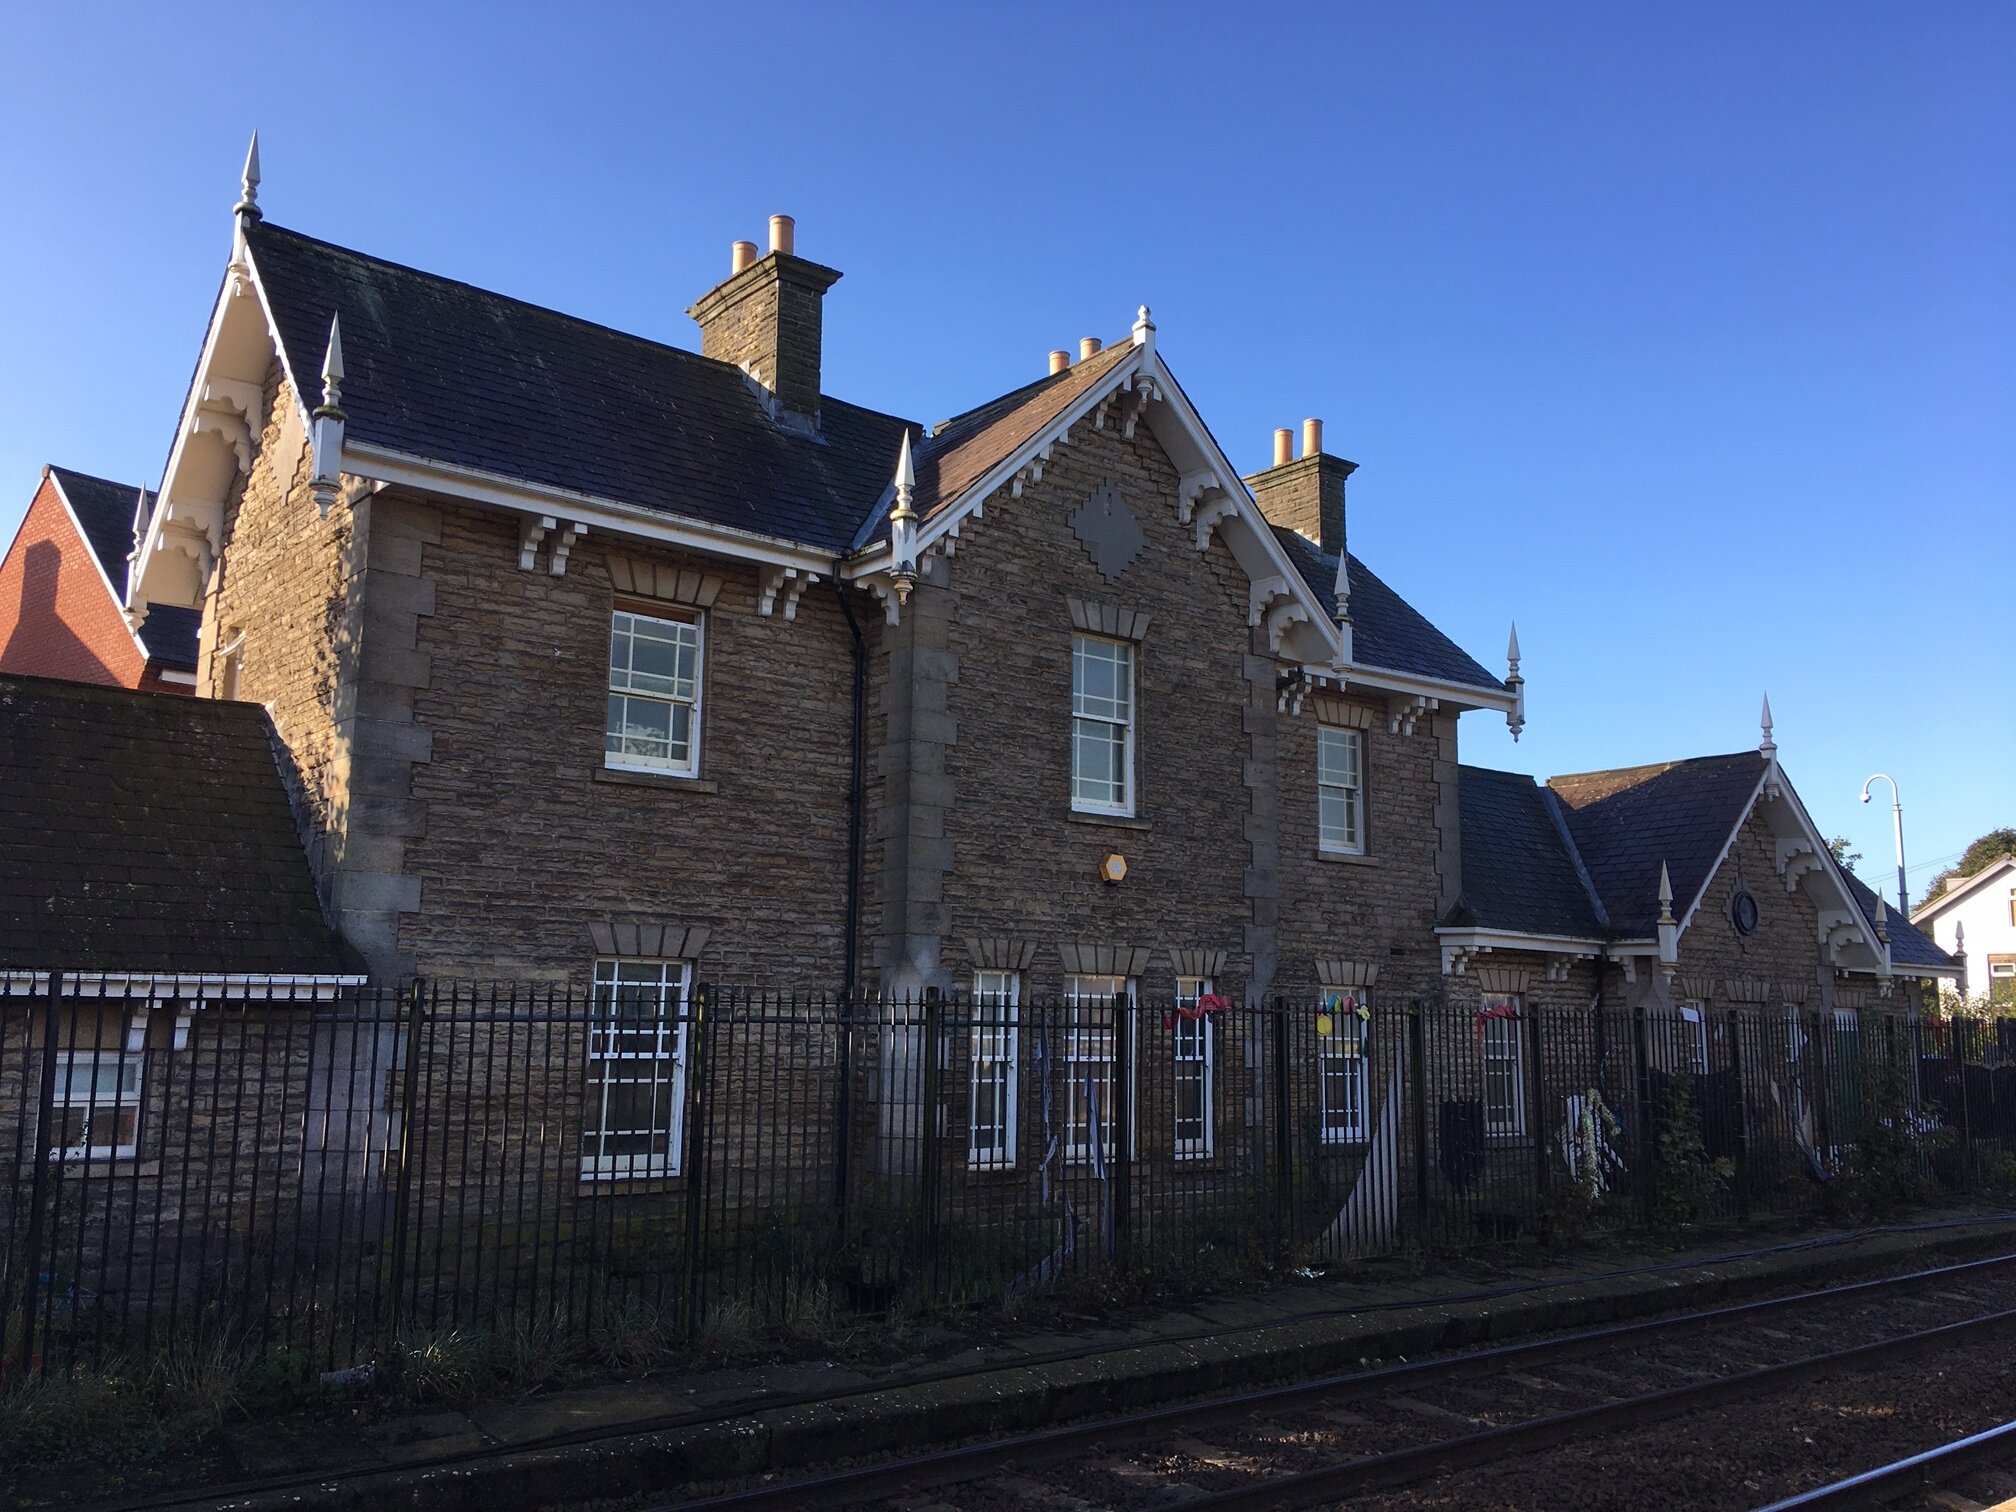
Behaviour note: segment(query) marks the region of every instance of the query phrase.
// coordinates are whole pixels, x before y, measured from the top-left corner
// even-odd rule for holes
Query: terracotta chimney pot
[[[1288,428],[1277,428],[1274,432],[1274,450],[1273,465],[1277,467],[1283,466],[1293,460],[1293,431]]]
[[[770,252],[794,255],[795,241],[795,221],[791,216],[778,214],[769,217]]]
[[[1072,360],[1069,352],[1064,349],[1053,349],[1048,354],[1048,370],[1050,375],[1055,375],[1064,371],[1070,366]]]
[[[731,274],[740,274],[757,260],[757,248],[754,242],[743,240],[738,240],[732,243],[731,254]]]
[[[1303,423],[1303,457],[1312,457],[1320,455],[1323,449],[1322,430],[1322,420],[1315,418],[1307,418]]]
[[[1089,336],[1081,338],[1079,345],[1079,355],[1081,361],[1089,359],[1100,351],[1102,346],[1101,340],[1096,337]]]

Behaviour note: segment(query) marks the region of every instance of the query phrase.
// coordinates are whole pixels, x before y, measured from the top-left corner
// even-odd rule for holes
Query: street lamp
[[[1898,905],[1900,914],[1908,920],[1909,916],[1901,804],[1901,795],[1895,780],[1886,774],[1877,773],[1866,780],[1861,791],[1861,801],[1866,804],[1871,801],[1870,787],[1878,780],[1891,784],[1893,794],[1893,822],[1897,871]]]

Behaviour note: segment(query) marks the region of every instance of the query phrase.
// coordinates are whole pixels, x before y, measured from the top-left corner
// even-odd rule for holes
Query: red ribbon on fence
[[[1211,1013],[1228,1010],[1230,1004],[1224,997],[1215,993],[1202,994],[1192,1005],[1176,1004],[1175,1014],[1189,1020],[1197,1020]],[[1165,1029],[1174,1028],[1175,1015],[1165,1015],[1163,1025]]]
[[[1475,1011],[1475,1030],[1478,1044],[1481,1050],[1484,1043],[1486,1021],[1493,1019],[1517,1019],[1519,1010],[1512,1004],[1501,1003]]]

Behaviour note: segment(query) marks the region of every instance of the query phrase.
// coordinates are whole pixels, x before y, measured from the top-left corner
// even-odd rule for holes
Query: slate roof
[[[1677,911],[1683,911],[1704,886],[1764,772],[1766,759],[1759,751],[1752,751],[1629,768],[1549,778],[1548,787],[1561,801],[1569,833],[1617,932],[1624,938],[1646,938],[1656,933],[1659,911],[1657,892],[1662,861],[1668,867]]]
[[[1349,557],[1350,599],[1354,659],[1364,665],[1503,692],[1504,684],[1475,661],[1380,579],[1354,554]],[[1334,616],[1337,558],[1290,528],[1275,526],[1274,531],[1294,565],[1327,612]]]
[[[924,521],[953,504],[996,465],[1044,431],[1077,401],[1134,354],[1131,342],[1120,341],[1057,374],[1047,376],[940,425],[912,454],[918,482],[912,505]],[[878,529],[886,535],[886,517],[878,516]]]
[[[1134,355],[1129,339],[956,417],[927,438],[915,423],[824,396],[816,438],[775,423],[736,367],[341,247],[261,221],[246,228],[251,260],[278,329],[288,371],[314,401],[332,313],[341,315],[346,376],[342,395],[350,441],[844,554],[885,536],[887,501],[903,430],[912,430],[917,510],[928,521]],[[1354,558],[1352,611],[1359,658],[1369,665],[1496,690],[1502,685]],[[1336,564],[1295,536],[1298,567],[1320,597],[1329,598]]]
[[[895,468],[904,420],[822,397],[820,437],[806,436],[775,423],[736,367],[258,222],[247,230],[252,261],[278,327],[289,372],[315,402],[332,313],[340,313],[346,376],[343,392],[347,439],[533,483],[582,493],[843,554]]]
[[[0,968],[167,972],[332,974],[348,969],[321,912],[281,778],[267,716],[255,705],[0,674]]]
[[[1889,938],[1891,959],[1894,967],[1922,966],[1957,969],[1957,961],[1893,907],[1888,909],[1884,925]],[[1862,912],[1873,928],[1877,914],[1877,894],[1852,872],[1846,874],[1850,890]]]
[[[75,514],[88,543],[116,593],[125,592],[129,556],[134,548],[133,526],[140,490],[136,485],[124,484],[63,468],[51,466],[50,470]]]
[[[1609,934],[1607,920],[1565,838],[1557,800],[1530,776],[1462,765],[1459,769],[1459,803],[1462,849],[1462,895],[1444,924],[1598,940]]]
[[[168,605],[152,604],[140,631],[140,637],[149,657],[169,668],[191,671],[196,669],[201,610]]]
[[[1683,910],[1705,884],[1763,774],[1764,756],[1746,753],[1555,777],[1542,786],[1526,775],[1459,767],[1463,890],[1445,925],[1622,939],[1649,939],[1657,933],[1658,881],[1662,861],[1669,869],[1677,910]]]
[[[141,488],[53,466],[49,469],[75,514],[90,547],[117,594],[125,592],[129,555],[133,548],[133,529]],[[147,655],[172,669],[195,670],[201,611],[156,605],[150,612],[140,638]],[[156,498],[150,493],[146,498],[150,516]]]

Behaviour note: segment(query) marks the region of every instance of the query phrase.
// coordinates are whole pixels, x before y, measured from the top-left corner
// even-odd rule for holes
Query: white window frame
[[[1355,1004],[1368,1001],[1355,992],[1338,993],[1339,1008],[1325,1008],[1332,1022],[1331,1034],[1318,1037],[1317,1058],[1319,1137],[1322,1144],[1355,1144],[1369,1141],[1369,1053],[1370,1025],[1355,1012]],[[1331,1102],[1331,1076],[1340,1071],[1349,1088],[1344,1109],[1334,1109]],[[1347,1117],[1333,1121],[1332,1113],[1342,1111]],[[1353,1007],[1341,1006],[1351,1000]]]
[[[1115,1160],[1120,1143],[1111,1136],[1114,1126],[1113,1096],[1117,1079],[1112,1073],[1119,1035],[1131,1031],[1132,1014],[1117,1012],[1113,999],[1124,994],[1131,1009],[1136,997],[1134,981],[1124,977],[1081,973],[1066,975],[1064,998],[1065,1012],[1062,1061],[1065,1079],[1064,1155],[1068,1162],[1088,1164],[1093,1160],[1089,1127],[1089,1108],[1084,1103],[1082,1066],[1105,1067],[1096,1073],[1099,1089],[1100,1115],[1107,1137],[1102,1140],[1104,1160]],[[1126,1145],[1131,1160],[1136,1147],[1135,1130],[1138,1122],[1138,1055],[1129,1055],[1130,1106]]]
[[[1486,997],[1485,1008],[1511,1007],[1514,1014],[1483,1019],[1483,1039],[1481,1049],[1485,1133],[1487,1138],[1523,1138],[1526,1128],[1523,1026],[1526,1008],[1520,994],[1495,994]],[[1494,1118],[1492,1079],[1493,1065],[1509,1066],[1511,1099],[1509,1108],[1495,1110],[1503,1116]]]
[[[693,973],[690,962],[664,958],[602,957],[595,961],[589,1028],[581,1171],[584,1179],[603,1180],[676,1176],[683,1169],[687,1053]],[[613,1137],[661,1132],[654,1126],[643,1129],[611,1129],[609,1098],[615,1088],[642,1085],[665,1089],[662,1101],[654,1096],[652,1107],[667,1106],[666,1151],[661,1154],[607,1153],[602,1147]],[[623,1028],[614,1014],[613,991],[622,986],[655,987],[660,1004],[655,1026]],[[658,981],[623,980],[626,969],[634,973],[655,967]],[[623,1074],[623,1067],[642,1067],[647,1063],[656,1068],[650,1075]],[[633,1036],[643,1041],[631,1048]]]
[[[1171,1048],[1172,1064],[1171,1132],[1174,1157],[1179,1160],[1207,1160],[1215,1154],[1216,1095],[1215,1082],[1215,1035],[1212,1014],[1198,1014],[1194,1019],[1178,1013],[1173,1020]],[[1185,1138],[1181,1132],[1181,1090],[1187,1067],[1193,1067],[1201,1099],[1201,1135]],[[1181,976],[1177,977],[1176,1006],[1194,1009],[1201,998],[1216,991],[1210,977]]]
[[[1690,1063],[1672,1069],[1706,1077],[1710,1066],[1710,1057],[1705,1003],[1695,1001],[1678,1004],[1678,1019],[1681,1024],[1691,1026],[1692,1032],[1680,1031],[1680,1047],[1684,1050],[1691,1050]]]
[[[1019,1089],[1019,1006],[1021,977],[1019,972],[981,969],[973,972],[972,1004],[973,1020],[969,1032],[968,1164],[971,1169],[1006,1170],[1016,1166]],[[981,1093],[988,1088],[1001,1100],[999,1122],[989,1126],[993,1138],[983,1139]]]
[[[1137,674],[1137,648],[1133,641],[1076,633],[1072,641],[1071,803],[1074,812],[1132,817],[1135,813],[1138,785],[1136,779]],[[1079,755],[1080,728],[1088,724],[1121,731],[1122,763],[1121,774],[1122,798],[1117,802],[1087,797],[1082,794]],[[1084,711],[1081,706],[1084,695],[1079,672],[1086,648],[1094,646],[1116,648],[1125,669],[1125,718],[1115,718],[1109,714]]]
[[[1364,789],[1366,744],[1362,730],[1336,725],[1319,725],[1317,731],[1317,773],[1319,850],[1330,854],[1365,855]],[[1341,826],[1332,825],[1328,817],[1334,805],[1341,805],[1345,823]]]
[[[604,766],[609,769],[683,778],[697,778],[700,772],[703,694],[705,683],[706,643],[705,613],[697,610],[687,611],[667,606],[654,612],[620,603],[610,611],[611,650],[605,688]],[[624,619],[671,626],[691,627],[694,639],[694,665],[691,699],[672,694],[636,691],[619,684],[619,671],[614,662],[614,641]],[[606,702],[619,697],[634,701],[688,709],[687,755],[684,762],[621,754],[608,749],[612,732]]]
[[[50,1145],[48,1153],[51,1159],[104,1161],[136,1158],[138,1149],[140,1116],[144,1086],[144,1050],[101,1049],[97,1050],[58,1052],[54,1096],[51,1104],[52,1118],[60,1123],[63,1113],[81,1111],[84,1116],[84,1143],[65,1146]],[[113,1144],[91,1143],[94,1121],[109,1114],[119,1120]],[[116,1079],[109,1101],[98,1089],[96,1070],[105,1063],[114,1066]],[[76,1095],[75,1073],[90,1068],[82,1095]]]

